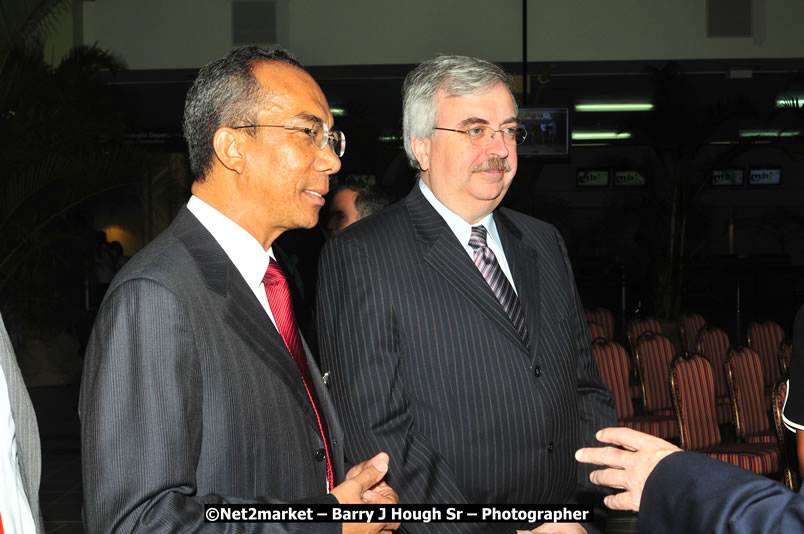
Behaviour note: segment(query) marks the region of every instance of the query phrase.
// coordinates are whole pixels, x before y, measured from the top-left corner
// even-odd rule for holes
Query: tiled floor
[[[82,503],[80,457],[80,426],[77,414],[78,389],[76,385],[36,387],[28,389],[38,418],[42,448],[42,470],[40,486],[40,502],[46,533],[71,534],[80,534],[84,532],[81,516]]]
[[[77,448],[71,451],[67,450],[43,453],[43,465],[40,492],[41,507],[47,533],[70,534],[82,534],[84,531],[81,519],[81,505],[82,501],[81,486],[80,454]]]

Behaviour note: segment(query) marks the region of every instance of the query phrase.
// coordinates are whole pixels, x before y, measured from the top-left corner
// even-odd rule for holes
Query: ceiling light
[[[800,108],[804,107],[804,95],[795,96],[787,96],[778,98],[776,102],[776,108],[786,108],[791,107],[796,108]]]
[[[577,104],[574,109],[579,112],[618,112],[651,111],[653,108],[653,104],[648,102],[643,102],[639,103],[599,103]]]
[[[334,118],[335,117],[341,117],[346,115],[346,110],[343,108],[336,107],[332,107],[331,106],[330,111]]]
[[[616,131],[581,131],[577,130],[572,132],[572,140],[593,140],[616,139],[627,139],[631,137],[631,133],[623,131],[618,132]]]
[[[795,137],[802,133],[798,130],[739,130],[738,133],[740,137]]]

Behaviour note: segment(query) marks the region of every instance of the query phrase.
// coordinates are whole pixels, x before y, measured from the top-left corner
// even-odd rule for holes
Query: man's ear
[[[419,164],[420,169],[423,171],[428,171],[430,167],[430,158],[431,140],[428,138],[423,138],[411,137],[410,140],[412,150]]]
[[[213,137],[213,147],[217,158],[223,166],[232,171],[242,175],[244,169],[246,160],[245,153],[246,147],[242,132],[225,127],[217,129]]]

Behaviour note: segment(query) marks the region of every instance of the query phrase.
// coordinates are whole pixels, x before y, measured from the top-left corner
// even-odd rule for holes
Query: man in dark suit
[[[419,169],[420,181],[403,201],[364,221],[359,221],[328,242],[319,265],[318,328],[323,369],[330,372],[330,390],[351,440],[346,445],[348,456],[379,448],[395,459],[387,478],[405,503],[565,503],[579,500],[590,485],[587,472],[572,460],[576,447],[592,443],[595,430],[615,421],[612,398],[601,382],[593,359],[586,323],[563,242],[555,227],[511,210],[497,208],[517,171],[516,144],[523,139],[506,73],[493,64],[474,58],[447,56],[425,62],[408,74],[404,87],[404,143],[410,162]],[[511,525],[405,524],[407,531],[514,531]]]
[[[315,226],[328,186],[329,175],[338,171],[344,146],[343,134],[332,129],[332,116],[320,87],[288,53],[249,47],[238,49],[202,68],[186,99],[184,127],[195,179],[192,197],[169,228],[127,263],[111,284],[99,312],[87,350],[80,403],[85,527],[88,532],[269,532],[341,532],[341,525],[233,523],[227,525],[204,522],[203,505],[219,503],[394,503],[397,496],[382,480],[389,458],[383,453],[353,468],[344,479],[343,432],[318,371],[296,327],[286,281],[270,246],[286,229]],[[397,527],[391,524],[343,524],[343,532],[374,532]]]
[[[771,479],[694,452],[687,452],[659,438],[626,428],[605,428],[597,434],[599,441],[620,447],[584,448],[576,452],[577,461],[608,467],[590,473],[594,483],[625,491],[605,497],[605,504],[615,510],[639,511],[639,531],[646,534],[670,534],[690,532],[749,534],[804,532],[804,496]]]

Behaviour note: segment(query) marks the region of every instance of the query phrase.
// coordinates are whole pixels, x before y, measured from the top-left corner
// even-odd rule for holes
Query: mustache
[[[497,158],[492,158],[481,164],[476,166],[472,168],[472,172],[496,171],[511,172],[511,166],[507,159]]]

